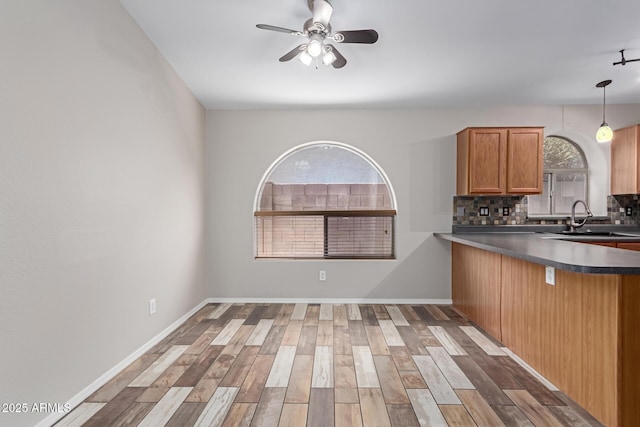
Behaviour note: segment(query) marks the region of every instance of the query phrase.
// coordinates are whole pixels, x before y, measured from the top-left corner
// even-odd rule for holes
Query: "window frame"
[[[253,250],[255,260],[267,259],[298,260],[322,259],[375,260],[396,260],[396,230],[397,204],[394,190],[387,175],[375,161],[361,150],[347,144],[330,141],[315,141],[296,146],[279,156],[264,173],[256,192],[254,202],[254,227]],[[374,192],[374,196],[379,197],[386,194],[389,199],[390,208],[386,200],[383,207],[358,208],[349,206],[335,210],[331,208],[315,210],[306,207],[302,210],[263,209],[262,195],[272,173],[281,164],[292,155],[305,149],[324,145],[328,145],[346,150],[358,156],[367,163],[383,182],[352,182],[340,183],[336,185],[363,185],[384,186],[386,193]],[[262,246],[266,241],[261,239],[260,233],[264,232],[259,222],[261,218],[270,217],[276,218],[289,216],[302,217],[323,216],[323,222],[324,246],[322,256],[316,255],[296,255],[296,249],[292,250],[290,254],[265,255]],[[387,244],[387,236],[382,236],[382,245],[389,252],[377,253],[360,253],[362,246],[357,243],[353,245],[353,253],[347,254],[330,254],[328,248],[332,246],[328,236],[331,231],[327,220],[332,217],[357,218],[372,217],[374,222],[370,223],[375,228],[379,226],[375,221],[381,218],[390,218],[390,223],[383,223],[384,227],[382,233],[387,234],[387,224],[390,224],[390,244]],[[364,241],[371,244],[369,248],[376,248],[380,243],[380,234],[371,234],[371,241]],[[329,182],[310,182],[303,184],[271,183],[275,185],[312,185],[317,184],[330,186],[337,183]],[[352,229],[354,235],[363,230]]]
[[[557,212],[556,205],[557,197],[554,197],[555,190],[554,185],[556,181],[555,176],[565,173],[570,174],[584,174],[585,178],[585,196],[584,200],[588,204],[589,200],[590,182],[589,165],[583,149],[574,141],[567,137],[556,135],[549,135],[545,138],[556,138],[564,140],[567,143],[572,145],[580,156],[585,167],[581,168],[550,168],[544,167],[543,172],[543,176],[549,176],[549,200],[548,204],[549,208],[549,212],[545,213],[536,213],[534,214],[528,213],[528,217],[536,219],[543,218],[564,218],[568,217],[568,213],[564,212]],[[541,194],[535,196],[543,196]]]

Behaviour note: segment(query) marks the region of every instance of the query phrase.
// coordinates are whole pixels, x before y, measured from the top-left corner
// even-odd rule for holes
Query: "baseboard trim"
[[[445,305],[452,305],[452,299],[404,299],[382,298],[378,299],[374,298],[209,298],[207,303],[320,303],[343,304],[407,304],[420,305],[424,304]]]
[[[210,303],[209,299],[205,299],[162,331],[140,347],[112,368],[98,378],[80,392],[67,401],[69,406],[74,409],[92,394],[141,356],[179,327],[204,306]],[[68,413],[52,413],[38,423],[35,427],[50,427],[64,417]]]

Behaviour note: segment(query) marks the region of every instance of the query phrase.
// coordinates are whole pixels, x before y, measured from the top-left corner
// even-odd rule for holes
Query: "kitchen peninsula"
[[[566,236],[541,233],[436,233],[437,237],[451,242],[452,264],[452,298],[455,307],[528,363],[607,426],[632,426],[640,419],[640,366],[640,310],[640,252],[569,241]],[[581,240],[640,242],[640,235],[591,237]]]

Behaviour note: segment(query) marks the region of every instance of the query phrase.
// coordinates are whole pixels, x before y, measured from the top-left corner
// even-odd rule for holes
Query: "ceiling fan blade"
[[[321,23],[327,28],[333,11],[333,8],[329,2],[325,0],[313,0],[313,22]]]
[[[304,34],[300,31],[270,25],[264,24],[257,24],[256,27],[260,29],[274,31],[286,33],[293,35],[300,35]]]
[[[378,39],[378,34],[375,30],[369,29],[364,30],[342,31],[337,32],[331,36],[333,40],[339,43],[356,43],[371,44],[375,43]]]
[[[280,58],[279,59],[280,62],[285,62],[291,60],[295,58],[302,52],[306,49],[307,45],[308,44],[301,44],[284,55]]]
[[[327,44],[333,54],[335,55],[336,59],[331,65],[335,68],[337,69],[341,68],[345,66],[347,62],[343,55],[332,45],[331,44]]]

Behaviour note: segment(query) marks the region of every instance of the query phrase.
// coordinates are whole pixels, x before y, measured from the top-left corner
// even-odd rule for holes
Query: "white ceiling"
[[[278,58],[302,42],[301,38],[282,33],[257,29],[255,25],[261,23],[299,30],[311,15],[306,0],[120,0],[204,106],[209,109],[268,108],[391,108],[523,105],[597,104],[602,102],[602,90],[594,86],[601,80],[612,79],[613,83],[606,89],[607,103],[640,103],[640,62],[611,66],[620,59],[619,49],[625,49],[626,59],[640,58],[640,0],[331,0],[334,10],[331,22],[334,31],[373,28],[379,32],[379,41],[373,45],[346,44],[336,45],[349,63],[342,69],[307,67],[296,60],[280,64]]]

